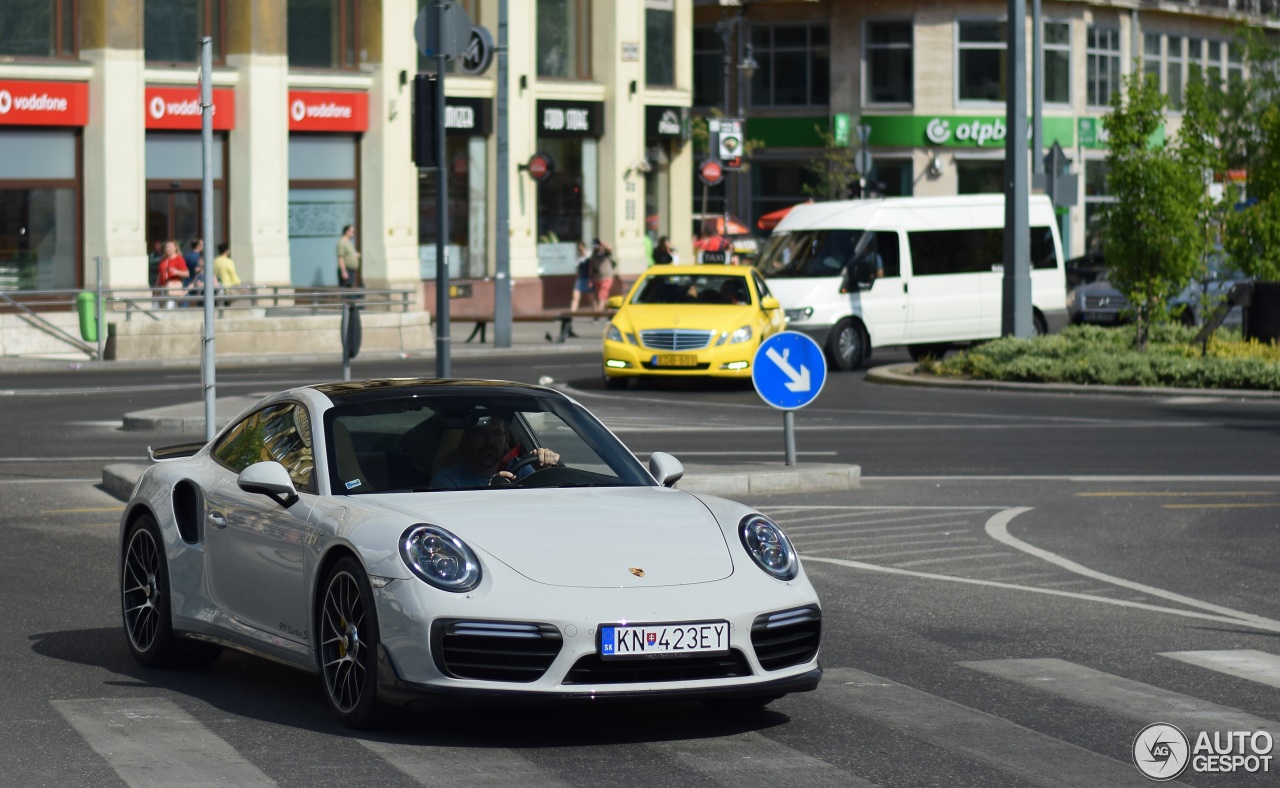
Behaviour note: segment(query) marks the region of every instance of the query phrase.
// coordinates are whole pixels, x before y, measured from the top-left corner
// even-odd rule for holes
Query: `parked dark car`
[[[1215,255],[1210,259],[1206,275],[1194,279],[1168,302],[1170,313],[1186,326],[1202,325],[1207,314],[1225,301],[1227,294],[1233,285],[1251,280],[1222,261],[1221,255]],[[1072,288],[1068,293],[1067,306],[1069,319],[1072,324],[1087,323],[1091,324],[1114,325],[1131,320],[1129,300],[1111,285],[1105,273],[1101,278]],[[1242,308],[1236,305],[1230,310],[1222,325],[1238,329],[1242,323]]]

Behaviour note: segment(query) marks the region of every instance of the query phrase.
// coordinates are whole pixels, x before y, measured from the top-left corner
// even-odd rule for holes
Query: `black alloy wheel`
[[[141,664],[151,667],[159,667],[174,664],[178,653],[178,644],[172,628],[169,600],[169,585],[166,559],[162,549],[158,526],[152,517],[145,515],[135,520],[127,533],[121,567],[121,594],[124,625],[131,652]]]
[[[379,633],[375,606],[371,587],[361,565],[349,555],[339,560],[330,571],[326,579],[318,619],[320,669],[324,679],[327,700],[341,722],[348,727],[365,728],[375,724],[380,708],[377,698],[377,654]]]

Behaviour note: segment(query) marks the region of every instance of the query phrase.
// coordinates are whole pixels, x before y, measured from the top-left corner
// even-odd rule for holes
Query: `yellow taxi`
[[[778,300],[769,293],[766,283],[754,268],[723,265],[658,265],[650,268],[635,282],[628,295],[611,297],[607,306],[616,310],[606,331],[603,346],[603,374],[606,387],[620,388],[636,377],[686,377],[691,376],[750,379],[752,359],[762,340],[786,328],[786,319]]]

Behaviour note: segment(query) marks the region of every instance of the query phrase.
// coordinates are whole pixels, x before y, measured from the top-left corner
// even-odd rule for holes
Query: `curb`
[[[1253,390],[1124,386],[1091,385],[1058,383],[1031,383],[947,378],[933,375],[915,373],[916,363],[874,367],[867,371],[866,379],[871,382],[894,385],[946,388],[964,388],[981,390],[1082,395],[1097,395],[1143,397],[1162,397],[1195,396],[1267,400],[1280,400],[1280,392]]]

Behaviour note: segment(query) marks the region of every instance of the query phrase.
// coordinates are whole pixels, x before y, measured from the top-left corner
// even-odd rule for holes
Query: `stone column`
[[[635,275],[647,268],[642,239],[644,228],[644,174],[633,166],[644,157],[645,119],[642,91],[645,79],[643,58],[623,63],[620,54],[623,40],[643,45],[645,22],[643,3],[592,3],[593,20],[592,53],[593,81],[605,86],[604,124],[605,134],[600,141],[598,235],[607,243],[613,245],[620,275]],[[631,92],[632,83],[636,84],[636,92]]]
[[[287,0],[227,0],[227,65],[239,73],[235,89],[236,127],[230,134],[229,211],[230,244],[241,280],[252,285],[286,285],[291,284],[288,223]]]
[[[508,90],[509,144],[510,173],[509,178],[510,272],[513,279],[530,278],[538,277],[536,236],[537,230],[537,186],[527,173],[516,169],[520,165],[526,163],[537,149],[537,130],[535,97],[537,80],[535,2],[508,1],[509,56]],[[496,23],[493,33],[497,42]],[[523,78],[526,87],[520,87]]]
[[[92,282],[96,272],[94,257],[104,257],[104,285],[110,288],[140,288],[149,286],[146,242],[143,17],[143,0],[80,0],[80,58],[92,64],[89,120],[83,135],[84,243],[85,282]]]

